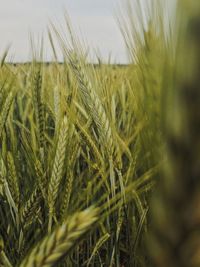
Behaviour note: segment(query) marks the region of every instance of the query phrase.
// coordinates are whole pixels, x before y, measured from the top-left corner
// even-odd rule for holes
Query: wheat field
[[[67,14],[65,35],[52,23],[49,27],[48,34],[54,60],[48,64],[43,61],[44,44],[35,47],[32,42],[33,60],[26,64],[13,64],[6,61],[9,50],[2,56],[0,68],[0,267],[48,267],[53,266],[104,267],[200,267],[200,217],[199,213],[200,201],[200,74],[200,5],[198,0],[178,0],[175,15],[168,16],[164,0],[151,0],[144,16],[140,1],[127,2],[126,14],[119,14],[118,23],[125,42],[130,63],[124,66],[105,63],[99,57],[97,64],[88,63],[86,49],[74,32]],[[63,55],[63,63],[57,60],[57,44]]]

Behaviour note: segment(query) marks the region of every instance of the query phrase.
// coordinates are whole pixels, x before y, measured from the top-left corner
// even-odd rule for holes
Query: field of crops
[[[200,267],[200,89],[200,5],[198,0],[179,0],[176,19],[168,20],[163,1],[151,1],[144,17],[141,5],[127,6],[127,13],[119,18],[119,24],[131,63],[125,66],[106,64],[98,57],[98,64],[88,64],[86,51],[77,38],[67,17],[66,22],[67,28],[65,36],[52,24],[48,35],[55,61],[49,64],[43,63],[42,56],[45,46],[35,47],[32,43],[33,59],[31,63],[14,65],[6,63],[7,50],[2,58],[0,69],[0,267],[48,267],[52,266],[65,267],[77,266],[82,267]],[[56,42],[60,47],[65,62],[61,65],[57,59]]]

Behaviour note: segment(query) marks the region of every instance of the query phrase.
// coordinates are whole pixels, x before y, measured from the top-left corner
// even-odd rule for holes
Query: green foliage
[[[158,162],[149,162],[148,168],[142,166],[138,160],[144,149],[140,136],[145,129],[146,122],[138,120],[139,112],[133,86],[129,77],[132,66],[123,68],[103,65],[99,67],[86,64],[78,54],[76,62],[72,62],[71,56],[67,65],[67,58],[70,54],[66,54],[66,63],[60,67],[56,62],[48,66],[35,61],[29,65],[16,66],[5,64],[0,71],[1,77],[7,68],[10,72],[17,72],[17,76],[11,77],[2,84],[1,135],[0,172],[1,181],[0,210],[1,214],[0,233],[4,244],[0,258],[3,266],[105,266],[129,264],[141,265],[142,257],[132,259],[131,248],[137,253],[142,244],[147,225],[146,218],[148,193],[153,185],[153,180],[156,176]],[[99,212],[95,216],[95,224],[91,206],[97,207]]]

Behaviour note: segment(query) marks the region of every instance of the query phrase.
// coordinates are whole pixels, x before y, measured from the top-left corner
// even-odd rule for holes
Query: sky
[[[1,35],[0,49],[1,55],[9,44],[9,54],[8,59],[12,61],[25,61],[30,59],[30,32],[34,37],[35,39],[47,33],[47,27],[51,21],[56,25],[60,25],[63,29],[64,21],[64,10],[66,9],[71,19],[74,28],[81,40],[84,36],[84,40],[89,46],[91,51],[98,51],[103,59],[107,61],[110,55],[113,62],[116,63],[122,63],[126,62],[126,51],[122,37],[116,21],[117,0],[5,0],[0,0],[0,37]],[[46,60],[52,60],[52,52],[46,39],[44,47]]]

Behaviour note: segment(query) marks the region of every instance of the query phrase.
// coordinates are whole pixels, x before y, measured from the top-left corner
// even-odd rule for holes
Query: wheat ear
[[[54,208],[58,192],[59,187],[62,177],[64,164],[66,147],[67,139],[68,125],[68,121],[66,116],[65,116],[61,125],[61,129],[60,129],[58,142],[53,167],[52,173],[49,184],[48,193],[49,216],[49,232],[51,229],[52,221],[52,217],[54,212]]]
[[[8,152],[7,156],[8,170],[7,182],[14,200],[16,204],[16,206],[19,206],[20,193],[19,192],[19,186],[18,179],[15,166],[14,160],[12,155],[11,152]]]
[[[42,101],[41,93],[42,85],[42,77],[40,71],[40,70],[35,73],[34,77],[33,96],[33,100],[35,113],[37,126],[39,130],[38,132],[39,148],[40,146],[41,157],[43,158],[42,150],[44,149],[44,140],[45,140],[44,136],[45,126],[44,111],[44,107]]]
[[[34,220],[36,216],[36,215],[40,209],[40,206],[42,198],[42,194],[40,190],[41,189],[35,188],[30,197],[24,206],[25,207],[22,207],[20,214],[20,219],[21,225],[25,228],[28,224],[30,225]]]
[[[13,94],[14,93],[10,92],[6,99],[1,112],[0,117],[0,138],[1,138],[5,124],[8,116],[9,112],[13,99]]]
[[[92,116],[93,119],[98,129],[101,139],[102,143],[104,146],[110,157],[111,154],[112,156],[113,150],[113,144],[112,131],[110,125],[110,124],[103,106],[100,100],[98,95],[96,94],[94,89],[92,87],[91,83],[81,65],[76,58],[71,57],[70,60],[71,66],[79,84],[80,91],[83,102],[86,107]]]
[[[70,218],[63,224],[57,228],[49,235],[34,248],[31,252],[24,260],[19,267],[40,267],[44,266],[46,267],[57,266],[58,262],[65,256],[66,256],[73,247],[73,246],[77,245],[78,241],[82,238],[84,234],[90,230],[98,218],[98,213],[97,209],[91,208],[86,210],[78,213],[74,215]]]

